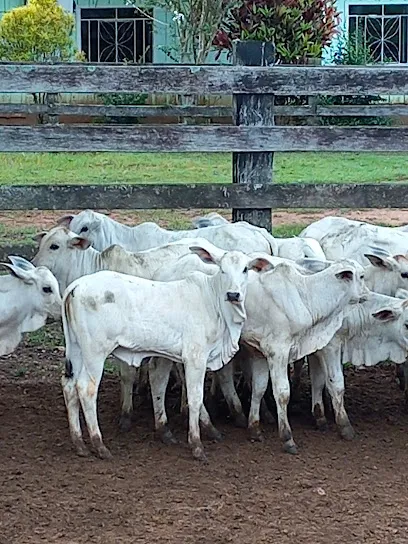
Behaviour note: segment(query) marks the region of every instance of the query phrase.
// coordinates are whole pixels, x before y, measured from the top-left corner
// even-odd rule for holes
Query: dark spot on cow
[[[91,309],[95,311],[97,310],[97,305],[95,300],[93,297],[89,296],[84,298],[83,301],[87,307],[88,306]]]
[[[66,359],[65,362],[65,377],[68,378],[72,378],[73,376],[73,369],[71,361],[68,359]]]
[[[104,297],[104,302],[107,303],[113,303],[115,302],[115,298],[113,293],[109,291],[106,291]]]

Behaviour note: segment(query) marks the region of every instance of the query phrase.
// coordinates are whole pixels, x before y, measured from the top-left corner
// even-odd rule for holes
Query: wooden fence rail
[[[32,126],[0,126],[0,152],[116,151],[137,152],[233,152],[233,183],[229,185],[143,185],[143,179],[135,180],[138,184],[109,186],[0,186],[0,209],[82,209],[90,207],[104,209],[233,208],[235,219],[241,218],[271,228],[271,208],[315,208],[338,207],[357,208],[408,207],[408,185],[400,184],[272,184],[273,152],[314,151],[408,152],[408,127],[275,126],[276,115],[309,116],[400,116],[408,114],[408,106],[391,104],[368,106],[339,106],[317,105],[316,97],[343,95],[352,96],[408,94],[408,66],[273,66],[273,52],[270,46],[267,55],[251,58],[244,50],[247,46],[242,42],[237,44],[234,53],[234,66],[135,65],[49,64],[0,63],[0,93],[46,93],[46,103],[31,105],[2,104],[0,113],[45,113],[47,124]],[[58,93],[115,93],[119,92],[188,95],[232,95],[233,108],[194,106],[107,106],[58,104]],[[59,115],[122,116],[147,117],[159,116],[210,117],[231,116],[235,126],[222,125],[200,126],[188,124],[173,125],[59,124]],[[274,103],[277,96],[315,97],[306,106],[278,106]]]
[[[138,118],[161,117],[201,117],[210,118],[233,117],[233,108],[226,106],[198,106],[164,105],[151,106],[147,105],[128,105],[70,104],[60,104],[50,107],[46,104],[31,104],[9,103],[0,105],[0,115],[12,115],[41,114],[52,113],[59,116],[110,117],[133,117]],[[316,107],[306,106],[274,106],[274,116],[294,117],[395,117],[408,116],[408,104],[379,104],[377,105],[350,105],[332,106],[316,105]]]
[[[193,208],[224,209],[239,208],[248,210],[263,208],[348,208],[352,209],[375,208],[408,208],[408,185],[387,183],[369,184],[296,184],[264,184],[258,185],[236,184],[206,184],[202,183],[190,184],[134,184],[122,185],[119,179],[116,185],[50,185],[0,186],[0,210],[65,210],[95,208],[102,209],[121,209],[125,210],[138,209],[184,209]]]
[[[11,93],[60,93],[120,93],[131,92],[154,94],[158,93],[212,95],[251,94],[266,94],[270,93],[280,96],[293,95],[297,96],[330,95],[361,95],[374,94],[399,95],[408,94],[408,81],[406,66],[372,66],[366,67],[344,66],[207,66],[157,65],[118,65],[78,63],[54,64],[0,63],[0,92]]]

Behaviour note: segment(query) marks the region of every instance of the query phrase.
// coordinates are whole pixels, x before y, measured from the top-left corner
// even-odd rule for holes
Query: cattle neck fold
[[[192,276],[199,275],[200,279],[203,284],[203,293],[208,293],[205,297],[206,303],[211,304],[217,321],[217,327],[220,332],[219,340],[209,355],[207,366],[212,370],[217,370],[228,363],[238,351],[242,328],[246,319],[246,311],[244,305],[244,299],[239,303],[232,304],[226,300],[226,291],[224,294],[221,279],[221,270],[211,277],[201,272],[195,272]]]

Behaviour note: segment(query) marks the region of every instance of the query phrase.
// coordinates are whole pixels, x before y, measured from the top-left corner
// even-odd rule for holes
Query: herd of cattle
[[[189,231],[168,231],[151,222],[129,227],[88,209],[76,215],[63,216],[55,228],[36,236],[40,248],[31,263],[21,257],[9,256],[9,276],[1,276],[0,286],[3,312],[0,322],[0,356],[15,350],[24,332],[33,331],[45,325],[48,317],[62,319],[66,349],[66,363],[62,384],[72,441],[79,456],[90,453],[83,440],[79,416],[81,406],[92,446],[99,457],[107,458],[111,455],[103,442],[97,418],[97,396],[106,358],[113,354],[120,363],[122,409],[121,428],[129,428],[133,409],[133,384],[147,371],[153,404],[156,431],[166,444],[175,441],[168,424],[164,398],[171,371],[177,373],[188,401],[189,421],[189,440],[194,458],[206,460],[200,436],[200,426],[211,439],[220,439],[203,402],[205,372],[212,371],[212,394],[219,386],[237,425],[248,427],[252,439],[261,439],[260,416],[268,412],[263,398],[270,378],[276,405],[279,433],[285,451],[295,454],[297,450],[286,412],[292,388],[288,376],[288,365],[295,364],[292,394],[298,386],[303,362],[307,355],[312,391],[312,411],[319,428],[326,425],[323,396],[325,386],[331,398],[336,423],[342,437],[349,440],[355,435],[344,406],[343,364],[348,362],[358,367],[374,365],[387,360],[401,365],[400,380],[408,388],[408,275],[408,227],[381,227],[340,217],[327,217],[309,225],[297,238],[275,238],[264,229],[242,222],[231,224],[215,213],[196,220]],[[251,386],[251,406],[246,419],[233,379],[238,366]]]

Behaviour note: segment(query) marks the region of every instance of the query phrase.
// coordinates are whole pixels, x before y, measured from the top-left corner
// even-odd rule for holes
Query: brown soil
[[[300,452],[296,457],[281,452],[275,426],[266,426],[264,443],[249,443],[244,430],[234,428],[226,419],[216,422],[226,436],[222,444],[205,443],[210,465],[203,466],[191,458],[186,442],[186,431],[176,415],[170,412],[170,422],[180,440],[180,446],[165,446],[155,440],[150,406],[138,410],[132,431],[126,435],[118,432],[119,384],[116,376],[104,376],[100,394],[100,422],[105,441],[115,458],[109,462],[93,458],[79,459],[71,449],[64,404],[59,382],[61,351],[22,347],[15,354],[2,359],[0,367],[0,486],[0,542],[5,544],[52,543],[72,544],[93,543],[225,543],[229,542],[252,543],[406,543],[408,523],[407,462],[408,422],[391,367],[347,372],[347,405],[358,436],[353,442],[343,442],[332,427],[325,435],[315,430],[309,413],[309,393],[306,379],[301,403],[291,408],[291,421]],[[23,377],[18,370],[23,367],[29,370]]]
[[[326,209],[328,210],[290,211],[277,210],[273,211],[273,224],[277,226],[287,224],[292,225],[297,224],[306,225],[323,217],[331,215],[341,215],[353,219],[395,226],[408,224],[408,209],[386,209],[352,210]],[[71,212],[51,211],[29,211],[25,212],[0,212],[0,224],[13,228],[34,226],[40,229],[48,229],[55,226],[56,222],[61,216]],[[112,210],[109,216],[124,223],[133,224],[147,220],[157,220],[160,216],[160,211],[153,212],[139,211],[128,211]],[[210,210],[178,210],[173,213],[188,220],[206,213]],[[217,210],[220,214],[230,220],[231,216],[229,211]],[[167,226],[168,221],[159,219],[159,223],[163,226]]]
[[[408,421],[402,398],[390,366],[347,372],[347,407],[358,436],[353,442],[343,442],[336,433],[333,424],[326,435],[315,431],[310,414],[310,396],[306,379],[301,403],[291,407],[291,422],[299,450],[298,457],[282,453],[275,426],[265,426],[266,442],[253,444],[248,441],[244,430],[235,428],[224,418],[215,422],[226,436],[222,444],[204,443],[210,464],[204,467],[191,458],[186,442],[186,430],[177,414],[170,411],[170,422],[181,445],[168,447],[155,440],[150,405],[143,405],[137,412],[132,432],[125,434],[118,432],[119,384],[115,376],[105,375],[100,392],[100,422],[105,441],[115,457],[112,462],[77,458],[71,449],[64,403],[59,382],[62,348],[47,350],[24,346],[0,362],[0,544],[32,544],[57,542],[63,544],[126,544],[130,543],[219,544],[230,542],[279,544],[408,543],[408,470],[407,465]],[[0,222],[13,227],[33,225],[49,229],[62,212],[0,213]],[[361,212],[342,212],[349,217],[396,225],[408,223],[408,210],[372,210]],[[337,210],[301,213],[281,211],[274,212],[274,224],[305,224],[325,215],[342,213]],[[130,223],[139,221],[145,215],[129,212],[116,212],[113,216]],[[197,211],[184,212],[188,218],[196,216]]]

